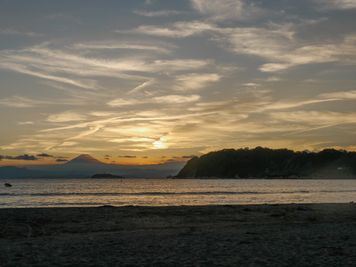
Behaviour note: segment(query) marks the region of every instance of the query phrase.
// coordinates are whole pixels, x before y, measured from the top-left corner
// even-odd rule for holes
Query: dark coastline
[[[356,152],[332,149],[325,149],[319,152],[301,151],[295,151],[287,149],[274,149],[259,147],[252,149],[247,148],[233,149],[225,149],[218,151],[210,152],[199,157],[194,157],[189,160],[176,176],[180,178],[191,177],[199,178],[200,177],[228,177],[243,178],[247,179],[252,178],[262,178],[267,177],[271,179],[280,178],[302,179],[304,177],[308,178],[319,177],[350,178],[356,178]]]
[[[110,207],[84,208],[36,208],[0,209],[0,258],[1,266],[352,266],[356,259],[356,204],[306,204],[264,205],[152,207]]]

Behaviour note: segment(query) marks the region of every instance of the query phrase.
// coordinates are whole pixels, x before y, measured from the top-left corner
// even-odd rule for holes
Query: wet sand
[[[126,207],[68,208],[8,209],[0,209],[0,266],[354,266],[356,259],[356,204],[336,204],[229,206],[175,207]]]

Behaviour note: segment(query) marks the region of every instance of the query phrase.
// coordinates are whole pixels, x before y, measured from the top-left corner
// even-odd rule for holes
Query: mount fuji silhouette
[[[89,178],[95,174],[102,173],[126,177],[127,178],[163,178],[177,174],[179,170],[183,167],[184,163],[171,163],[147,165],[138,165],[134,166],[126,165],[108,164],[100,161],[88,154],[82,154],[74,158],[63,164],[39,166],[28,166],[24,168],[12,167],[0,167],[0,177],[11,178]]]
[[[96,159],[90,155],[88,154],[82,154],[65,163],[64,165],[75,165],[80,164],[93,165],[108,165]]]

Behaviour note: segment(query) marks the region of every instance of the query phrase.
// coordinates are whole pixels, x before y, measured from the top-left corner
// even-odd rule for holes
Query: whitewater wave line
[[[64,192],[42,193],[0,193],[0,196],[47,196],[154,196],[187,195],[261,195],[284,194],[298,194],[321,193],[352,193],[356,192],[356,190],[322,190],[316,191],[301,190],[297,191],[283,191],[269,192],[247,191],[240,192],[226,191],[219,191],[185,192],[124,192],[113,192],[115,193],[101,192],[97,193],[97,192]]]

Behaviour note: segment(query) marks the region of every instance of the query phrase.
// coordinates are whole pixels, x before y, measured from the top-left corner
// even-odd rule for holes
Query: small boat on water
[[[4,183],[4,186],[7,187],[12,187],[12,184],[8,183]]]

